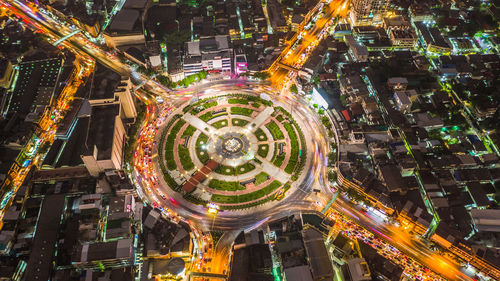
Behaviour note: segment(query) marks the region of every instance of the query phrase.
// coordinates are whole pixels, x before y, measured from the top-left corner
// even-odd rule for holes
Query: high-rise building
[[[381,23],[384,14],[387,10],[388,0],[353,0],[351,4],[350,17],[352,25],[367,25]]]

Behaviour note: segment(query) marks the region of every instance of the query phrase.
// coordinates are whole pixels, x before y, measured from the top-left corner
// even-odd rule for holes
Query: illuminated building
[[[210,72],[231,73],[231,54],[232,50],[229,46],[229,37],[223,35],[209,38],[205,38],[198,41],[188,42],[186,43],[187,55],[184,56],[184,73],[186,76],[198,73],[203,70]]]
[[[92,176],[96,176],[102,171],[120,169],[122,164],[122,152],[125,130],[121,119],[119,115],[120,109],[119,103],[110,105],[94,106],[92,108],[89,132],[90,137],[87,141],[87,152],[82,156],[82,160]]]
[[[312,96],[312,100],[321,107],[325,109],[330,109],[331,107],[329,101],[331,100],[326,96],[328,95],[316,87],[314,88],[313,89]]]
[[[57,84],[60,79],[60,73],[64,60],[60,58],[51,58],[49,59],[23,62],[19,64],[19,73],[14,90],[9,101],[5,104],[8,108],[4,112],[15,112],[22,116],[26,116],[30,121],[35,119],[42,114],[45,110],[58,96]]]
[[[387,9],[388,1],[386,0],[353,0],[351,4],[350,19],[352,25],[365,25],[376,24],[381,22],[383,16]]]
[[[392,43],[395,48],[399,48],[412,49],[416,47],[418,40],[416,33],[408,20],[400,16],[399,17],[389,18],[383,18],[383,26],[386,30],[390,37]]]
[[[248,70],[247,65],[247,61],[246,56],[244,52],[235,52],[234,66],[234,70],[236,74],[239,74],[244,73]]]

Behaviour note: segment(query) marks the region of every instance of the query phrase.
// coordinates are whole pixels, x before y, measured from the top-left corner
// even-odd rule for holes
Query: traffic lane
[[[446,277],[455,280],[474,280],[461,272],[457,263],[448,259],[438,255],[429,249],[418,240],[393,226],[385,223],[376,224],[365,215],[352,205],[344,201],[339,197],[333,205],[336,207],[348,217],[354,221],[358,222],[363,227],[368,230],[371,229],[382,238],[386,239],[390,243],[394,243],[407,254],[430,269]],[[435,263],[436,259],[439,263]]]

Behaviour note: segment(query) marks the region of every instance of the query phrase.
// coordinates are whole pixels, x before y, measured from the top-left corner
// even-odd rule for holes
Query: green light
[[[274,279],[275,281],[279,281],[283,280],[281,278],[281,271],[279,267],[273,267],[272,272],[273,277],[274,275]]]

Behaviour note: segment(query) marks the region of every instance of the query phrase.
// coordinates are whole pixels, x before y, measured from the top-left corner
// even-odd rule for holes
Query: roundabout
[[[135,154],[135,170],[138,184],[153,206],[163,210],[170,215],[177,215],[206,229],[221,229],[246,228],[285,210],[309,209],[316,199],[309,199],[314,183],[324,177],[323,161],[318,149],[326,143],[319,131],[318,122],[311,117],[310,110],[296,100],[280,97],[261,84],[248,87],[221,83],[200,89],[196,97],[177,101],[174,106],[167,104],[157,107],[158,113],[149,120],[149,126],[144,126],[140,136],[148,140],[139,145]]]

